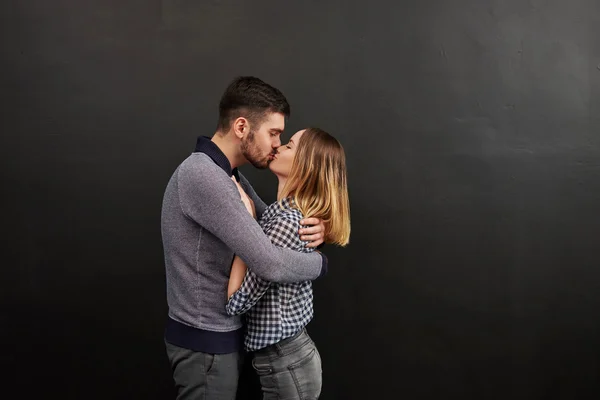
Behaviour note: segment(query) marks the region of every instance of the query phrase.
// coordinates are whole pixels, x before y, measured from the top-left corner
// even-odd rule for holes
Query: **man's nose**
[[[276,154],[280,154],[281,150],[283,147],[280,146],[276,148],[275,147],[274,152]]]
[[[279,151],[278,150],[281,145],[281,142],[279,137],[277,137],[277,138],[273,144],[272,146],[275,151]]]

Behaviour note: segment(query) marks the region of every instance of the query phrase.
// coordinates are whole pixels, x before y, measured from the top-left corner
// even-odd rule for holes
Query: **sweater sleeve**
[[[306,243],[301,240],[298,233],[299,223],[303,215],[299,214],[289,213],[284,212],[275,219],[264,229],[271,242],[279,247],[284,248],[292,249],[299,252],[311,252],[315,250],[305,247]],[[226,308],[229,315],[238,315],[246,312],[258,302],[270,287],[270,282],[261,279],[256,276],[251,269],[248,269],[240,287],[229,299]]]
[[[181,165],[178,171],[178,190],[180,205],[183,213],[224,242],[235,254],[239,256],[258,277],[272,282],[289,283],[315,279],[326,272],[326,257],[320,253],[303,253],[277,247],[269,239],[258,224],[247,211],[241,200],[235,184],[226,173],[214,165],[188,160]]]

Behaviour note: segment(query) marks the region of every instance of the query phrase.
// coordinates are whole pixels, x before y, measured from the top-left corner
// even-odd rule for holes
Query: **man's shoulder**
[[[182,161],[178,168],[179,176],[180,179],[185,178],[192,179],[195,181],[200,180],[204,181],[213,179],[226,181],[229,178],[223,169],[218,166],[208,155],[200,152],[193,152],[183,161]]]
[[[180,167],[187,168],[206,168],[211,170],[214,169],[220,169],[216,163],[206,154],[201,152],[193,152],[186,158],[181,162]]]

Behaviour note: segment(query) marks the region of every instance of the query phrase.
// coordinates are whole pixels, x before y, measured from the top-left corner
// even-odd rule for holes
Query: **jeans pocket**
[[[317,399],[321,393],[322,383],[322,375],[320,355],[319,356],[318,351],[314,345],[307,355],[288,367],[289,370],[294,380],[300,398],[308,400]]]
[[[263,361],[261,360],[257,360],[256,358],[252,360],[252,366],[259,376],[263,375],[267,375],[273,372],[272,364],[267,360]]]
[[[211,371],[215,365],[216,361],[216,355],[214,354],[204,353],[204,364],[205,374],[208,375]]]
[[[316,348],[313,347],[308,350],[307,354],[302,356],[302,358],[296,361],[288,366],[288,369],[292,370],[293,369],[298,369],[311,362],[315,356],[316,352]]]

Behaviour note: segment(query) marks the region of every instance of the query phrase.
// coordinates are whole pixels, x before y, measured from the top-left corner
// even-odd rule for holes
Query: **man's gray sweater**
[[[258,224],[246,210],[231,176],[236,176],[244,189],[254,202],[259,217],[267,206],[257,195],[249,183],[236,169],[232,170],[229,161],[216,145],[207,137],[200,137],[195,152],[180,164],[169,181],[163,199],[161,225],[166,273],[168,315],[165,340],[178,346],[208,353],[228,353],[238,351],[242,348],[242,322],[239,316],[229,316],[226,311],[228,281],[234,253],[239,255],[253,272],[263,279],[276,282],[295,282],[315,279],[326,272],[326,258],[320,253],[302,253],[278,247],[271,243]]]

